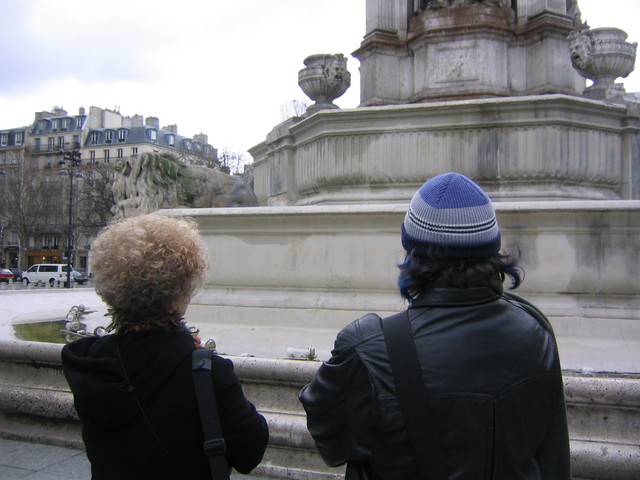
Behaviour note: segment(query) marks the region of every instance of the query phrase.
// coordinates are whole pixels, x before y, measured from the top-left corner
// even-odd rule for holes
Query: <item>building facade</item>
[[[177,125],[162,126],[157,117],[125,116],[117,111],[95,107],[80,108],[75,115],[56,107],[50,111],[36,112],[34,122],[29,126],[0,130],[0,266],[25,269],[36,263],[67,263],[67,252],[71,252],[73,266],[90,269],[90,251],[93,238],[112,216],[110,211],[113,201],[110,190],[113,171],[119,160],[151,152],[172,154],[185,163],[194,163],[214,167],[218,166],[217,150],[209,144],[207,136],[202,134],[189,138],[179,135]]]

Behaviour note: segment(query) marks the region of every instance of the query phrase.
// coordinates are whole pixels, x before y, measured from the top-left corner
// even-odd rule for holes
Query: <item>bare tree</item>
[[[97,227],[99,228],[107,225],[113,216],[112,208],[115,204],[113,193],[111,188],[114,180],[114,171],[113,164],[104,163],[93,163],[82,166],[83,181],[79,182],[78,205],[78,209],[76,213],[76,222],[79,226],[92,228]]]
[[[3,215],[6,223],[5,228],[13,230],[17,233],[19,253],[19,266],[26,267],[26,250],[30,236],[39,233],[61,233],[61,204],[63,200],[63,187],[60,177],[49,171],[42,170],[36,167],[30,168],[26,165],[26,161],[7,169],[4,176]]]
[[[179,161],[185,164],[202,166],[215,169],[220,169],[221,165],[218,155],[217,149],[207,143],[191,141],[186,149],[178,150],[172,154],[177,157]]]
[[[310,103],[307,99],[295,99],[281,105],[281,117],[282,121],[286,120],[293,117],[299,117],[303,116],[307,109]]]
[[[218,158],[220,162],[220,169],[226,173],[234,175],[242,176],[245,164],[249,163],[248,155],[244,152],[234,151],[227,147],[224,147],[218,155]]]

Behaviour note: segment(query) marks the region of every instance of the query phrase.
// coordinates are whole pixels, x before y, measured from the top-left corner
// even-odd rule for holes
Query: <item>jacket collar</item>
[[[456,288],[451,286],[446,282],[436,282],[432,286],[410,302],[409,308],[415,308],[431,306],[470,306],[489,302],[497,300],[502,295],[503,287],[498,278],[488,281],[471,282],[468,288]]]

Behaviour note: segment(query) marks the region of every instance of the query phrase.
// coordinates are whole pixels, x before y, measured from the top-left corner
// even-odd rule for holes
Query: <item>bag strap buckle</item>
[[[217,455],[221,455],[226,453],[226,444],[224,438],[219,438],[217,439],[208,440],[203,443],[203,449],[205,454],[209,457]]]

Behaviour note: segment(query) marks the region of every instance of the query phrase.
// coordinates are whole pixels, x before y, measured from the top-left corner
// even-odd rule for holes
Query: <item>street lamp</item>
[[[2,218],[0,218],[0,244],[3,245],[1,254],[0,255],[0,267],[6,266],[2,260],[4,260],[4,243],[3,239],[4,235],[4,222]],[[6,187],[2,191],[3,196],[3,200],[2,204],[3,210],[6,209],[5,201],[6,199]],[[0,177],[4,177],[7,173],[5,169],[0,169]]]
[[[60,151],[63,157],[58,164],[61,166],[65,166],[69,161],[68,170],[63,168],[60,172],[60,176],[69,176],[70,181],[69,200],[68,229],[67,260],[67,281],[65,287],[70,289],[72,284],[71,263],[71,259],[73,243],[73,237],[72,233],[73,229],[73,192],[74,178],[83,178],[82,173],[76,173],[74,176],[74,168],[79,167],[81,163],[81,152],[76,148],[67,152],[61,148]]]

